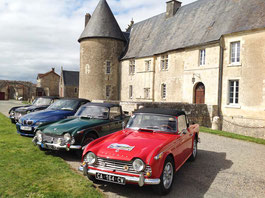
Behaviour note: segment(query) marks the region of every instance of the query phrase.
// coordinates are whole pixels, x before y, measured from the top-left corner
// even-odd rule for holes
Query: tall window
[[[110,97],[111,87],[111,85],[107,85],[106,88],[106,97]]]
[[[131,84],[129,87],[129,98],[132,98],[133,96],[133,86]]]
[[[161,56],[161,70],[168,70],[168,55],[163,55],[165,56]]]
[[[146,62],[145,60],[145,71],[150,71],[151,69],[151,60],[147,60]]]
[[[110,74],[111,72],[111,63],[112,62],[108,61],[106,63],[106,74]]]
[[[149,99],[150,97],[150,88],[144,88],[144,97],[145,99]]]
[[[74,92],[77,93],[78,89],[79,88],[74,88]]]
[[[201,49],[200,52],[200,65],[205,65],[206,49],[205,51],[205,49]]]
[[[161,86],[161,95],[162,99],[166,99],[166,84],[163,83]]]
[[[135,60],[130,60],[129,65],[129,73],[130,75],[134,75],[135,73]]]
[[[229,83],[229,104],[238,104],[239,102],[239,80],[230,80]]]
[[[231,45],[231,56],[230,54],[231,58],[231,63],[239,63],[240,61],[240,43],[239,41],[237,42],[232,42]]]

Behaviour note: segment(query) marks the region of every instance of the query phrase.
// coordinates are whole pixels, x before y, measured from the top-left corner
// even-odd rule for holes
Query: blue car
[[[82,105],[87,103],[91,101],[84,99],[61,99],[56,101],[52,104],[46,109],[42,111],[30,113],[23,116],[22,116],[16,124],[17,132],[21,135],[34,137],[35,133],[35,129],[39,126],[58,121],[65,118],[69,116],[73,116],[81,105]]]

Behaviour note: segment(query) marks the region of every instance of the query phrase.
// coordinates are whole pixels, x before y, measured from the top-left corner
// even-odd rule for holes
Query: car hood
[[[57,110],[42,110],[44,111],[40,111],[27,114],[21,117],[21,120],[32,120],[36,122],[36,121],[41,122],[49,122],[56,121],[60,119],[67,118],[65,117],[70,116],[74,114],[74,112],[73,111]]]
[[[96,144],[90,148],[88,146],[88,150],[94,152],[97,156],[117,160],[131,161],[134,158],[140,158],[146,162],[149,157],[157,152],[165,145],[177,137],[176,134],[157,133],[149,132],[141,132],[134,130],[130,130],[126,129],[115,133],[102,141]]]
[[[15,110],[17,112],[24,112],[36,110],[36,109],[48,107],[48,105],[43,105],[39,106],[33,105],[29,105],[31,106],[26,106],[20,107]]]
[[[70,119],[65,119],[49,125],[43,126],[46,128],[41,132],[46,133],[60,135],[67,132],[71,134],[72,134],[80,130],[99,125],[109,122],[109,120],[92,119],[82,118],[72,118]]]

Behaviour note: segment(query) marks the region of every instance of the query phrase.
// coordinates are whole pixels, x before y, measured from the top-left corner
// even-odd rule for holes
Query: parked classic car
[[[34,100],[31,105],[27,105],[21,106],[12,107],[9,111],[9,117],[12,123],[16,123],[19,119],[22,116],[29,113],[46,109],[49,105],[53,103],[56,99],[60,99],[58,97],[48,96],[42,96],[44,97],[39,97]]]
[[[197,153],[197,143],[199,140],[199,125],[195,124],[190,126],[186,117],[185,112],[168,109],[160,109],[144,108],[134,112],[125,129],[98,139],[90,143],[84,150],[82,159],[83,163],[78,169],[83,172],[83,174],[93,180],[95,179],[124,185],[127,183],[137,183],[141,186],[146,185],[154,185],[154,189],[161,195],[166,194],[170,191],[174,178],[174,173],[184,164],[187,159],[195,160]]]
[[[105,103],[87,103],[79,108],[79,109],[73,117],[66,119],[50,124],[45,124],[38,127],[33,142],[42,150],[50,149],[51,150],[58,150],[62,149],[67,150],[77,150],[80,155],[82,154],[82,148],[95,139],[122,129],[126,122],[128,121],[129,117],[124,115],[121,106],[117,104]]]
[[[22,116],[16,124],[17,132],[18,133],[25,136],[29,136],[33,137],[35,134],[35,129],[42,124],[45,124],[55,122],[65,118],[69,116],[73,116],[79,108],[80,106],[89,102],[91,101],[84,99],[61,99],[56,101],[47,108],[47,109],[37,112],[30,113],[26,115]]]

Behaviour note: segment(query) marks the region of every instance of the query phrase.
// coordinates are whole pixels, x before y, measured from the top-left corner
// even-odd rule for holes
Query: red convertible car
[[[189,125],[185,112],[169,109],[162,109],[144,108],[134,112],[125,129],[98,139],[90,143],[84,150],[82,159],[83,163],[79,169],[86,176],[93,180],[95,179],[124,185],[127,183],[138,183],[139,186],[148,185],[154,185],[154,189],[161,195],[169,193],[174,180],[174,174],[188,159],[195,160],[197,153],[197,144],[199,140],[199,124]]]

